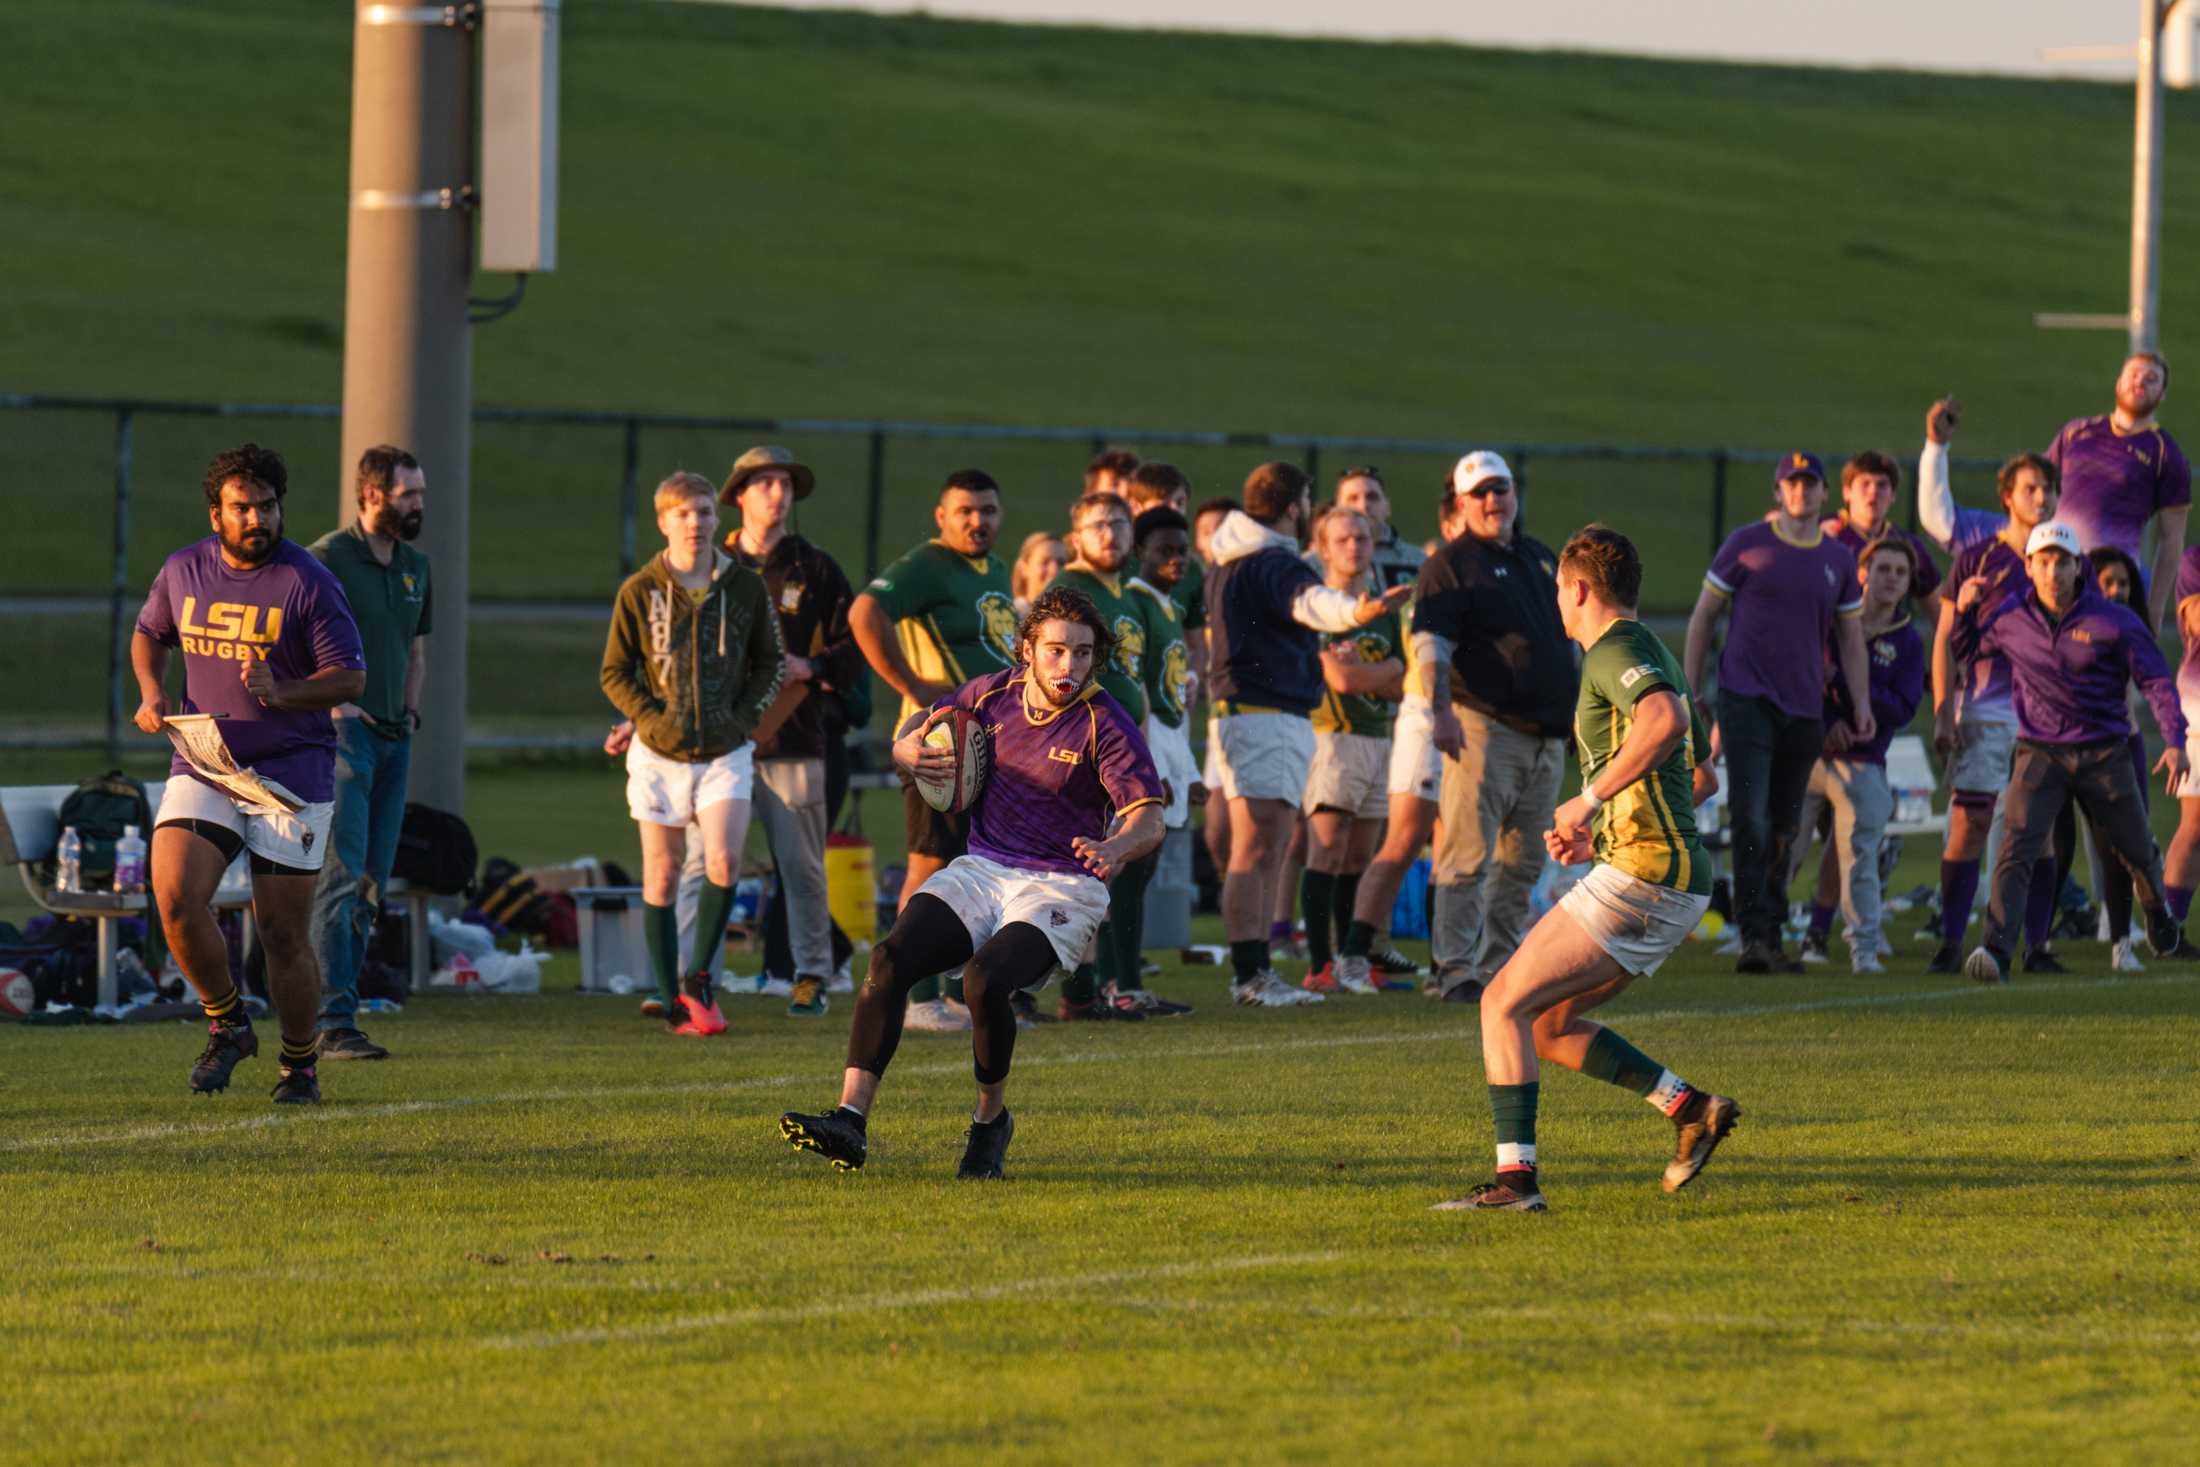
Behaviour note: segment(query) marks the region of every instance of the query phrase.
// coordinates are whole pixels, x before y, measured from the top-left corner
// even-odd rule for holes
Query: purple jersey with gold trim
[[[246,659],[265,660],[278,681],[302,680],[330,667],[364,669],[361,640],[341,584],[321,562],[294,542],[282,541],[266,563],[249,571],[235,570],[223,558],[218,537],[210,536],[169,556],[156,577],[135,625],[138,632],[163,645],[181,649],[185,673],[184,711],[225,715],[215,726],[237,763],[277,782],[308,804],[332,800],[336,740],[329,711],[264,707],[244,686],[240,668]],[[171,773],[186,776],[191,771],[179,751],[172,762]]]
[[[1028,672],[1021,666],[972,680],[932,707],[961,707],[979,714],[992,738],[992,767],[971,814],[968,851],[1012,867],[1063,873],[1087,873],[1071,844],[1075,837],[1103,840],[1114,817],[1162,798],[1162,783],[1142,732],[1120,703],[1093,684],[1070,707],[1056,710],[1039,695],[1028,696]]]
[[[2109,415],[2075,419],[2061,429],[2045,456],[2057,466],[2062,480],[2056,519],[2076,529],[2082,548],[2089,551],[2104,545],[2122,550],[2143,566],[2141,539],[2147,524],[2161,510],[2191,503],[2191,469],[2180,448],[2167,433],[2156,427],[2129,434],[2117,432]]]

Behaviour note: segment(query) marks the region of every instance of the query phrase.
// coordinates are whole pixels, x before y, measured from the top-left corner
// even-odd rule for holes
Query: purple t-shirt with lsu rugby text
[[[2179,447],[2167,433],[2156,427],[2127,435],[2117,432],[2108,415],[2075,419],[2063,427],[2046,454],[2061,473],[2061,491],[2055,519],[2076,529],[2083,550],[2107,545],[2121,550],[2143,565],[2140,540],[2148,522],[2162,509],[2188,505],[2191,500],[2191,468]]]
[[[1813,525],[1809,541],[1788,540],[1768,521],[1748,525],[1732,533],[1720,547],[1705,578],[1706,587],[1732,602],[1727,639],[1717,668],[1720,693],[1767,699],[1791,717],[1817,719],[1822,715],[1824,652],[1837,618],[1860,616],[1863,602],[1854,552]]]
[[[360,637],[341,586],[319,560],[291,541],[280,542],[268,563],[249,571],[232,570],[223,559],[218,538],[210,537],[169,556],[156,577],[136,624],[138,633],[181,651],[186,674],[183,711],[227,715],[215,724],[234,759],[311,804],[332,799],[335,734],[328,710],[287,710],[265,707],[245,688],[240,667],[246,658],[265,659],[278,680],[300,680],[331,667],[364,669]],[[172,775],[190,774],[180,753],[171,763]]]
[[[1093,685],[1070,707],[1056,711],[1035,693],[1027,702],[1027,672],[1019,667],[976,678],[933,707],[963,707],[978,714],[992,735],[992,767],[972,812],[968,849],[973,854],[1013,867],[1060,873],[1087,873],[1071,845],[1073,838],[1103,839],[1113,816],[1162,799],[1162,783],[1139,726],[1115,699]]]

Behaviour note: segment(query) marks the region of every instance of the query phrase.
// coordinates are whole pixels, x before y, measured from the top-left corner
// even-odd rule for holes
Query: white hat
[[[1481,450],[1467,454],[1458,461],[1452,473],[1452,484],[1455,495],[1464,496],[1480,484],[1495,479],[1513,480],[1512,472],[1502,456],[1493,451]]]
[[[2035,526],[2028,537],[2025,554],[2027,558],[2044,549],[2058,549],[2075,558],[2083,554],[2076,531],[2067,524],[2055,521],[2046,521]]]

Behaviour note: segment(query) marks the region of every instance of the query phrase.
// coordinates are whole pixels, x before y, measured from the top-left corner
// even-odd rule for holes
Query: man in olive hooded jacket
[[[657,518],[668,547],[622,585],[615,601],[601,669],[601,683],[611,702],[636,728],[627,756],[629,808],[642,836],[644,928],[660,996],[643,1011],[662,1013],[679,1033],[706,1037],[726,1030],[710,986],[712,948],[722,943],[749,819],[753,764],[750,735],[778,692],[785,665],[778,624],[762,579],[717,549],[717,487],[699,475],[682,472],[668,477],[655,491]],[[676,893],[690,821],[701,831],[708,874],[693,946],[684,968],[679,965]]]

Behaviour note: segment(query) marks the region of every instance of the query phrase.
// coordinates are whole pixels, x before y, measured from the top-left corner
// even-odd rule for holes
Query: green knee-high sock
[[[1684,1104],[1692,1090],[1688,1083],[1646,1055],[1610,1028],[1604,1027],[1592,1038],[1579,1073],[1629,1090],[1669,1116]]]
[[[643,904],[644,932],[648,955],[662,998],[668,1007],[676,1002],[678,990],[678,921],[675,907],[645,903]]]
[[[1307,933],[1310,970],[1317,973],[1333,959],[1332,927],[1336,876],[1332,873],[1316,871],[1310,867],[1302,872],[1300,884],[1300,906]]]
[[[727,922],[734,905],[735,892],[732,887],[718,885],[706,880],[698,902],[696,932],[686,971],[691,974],[713,971],[724,944]]]
[[[1539,1084],[1533,1081],[1523,1084],[1492,1084],[1488,1086],[1496,1135],[1497,1172],[1501,1179],[1508,1171],[1533,1172],[1537,1165],[1535,1135],[1539,1090]]]

